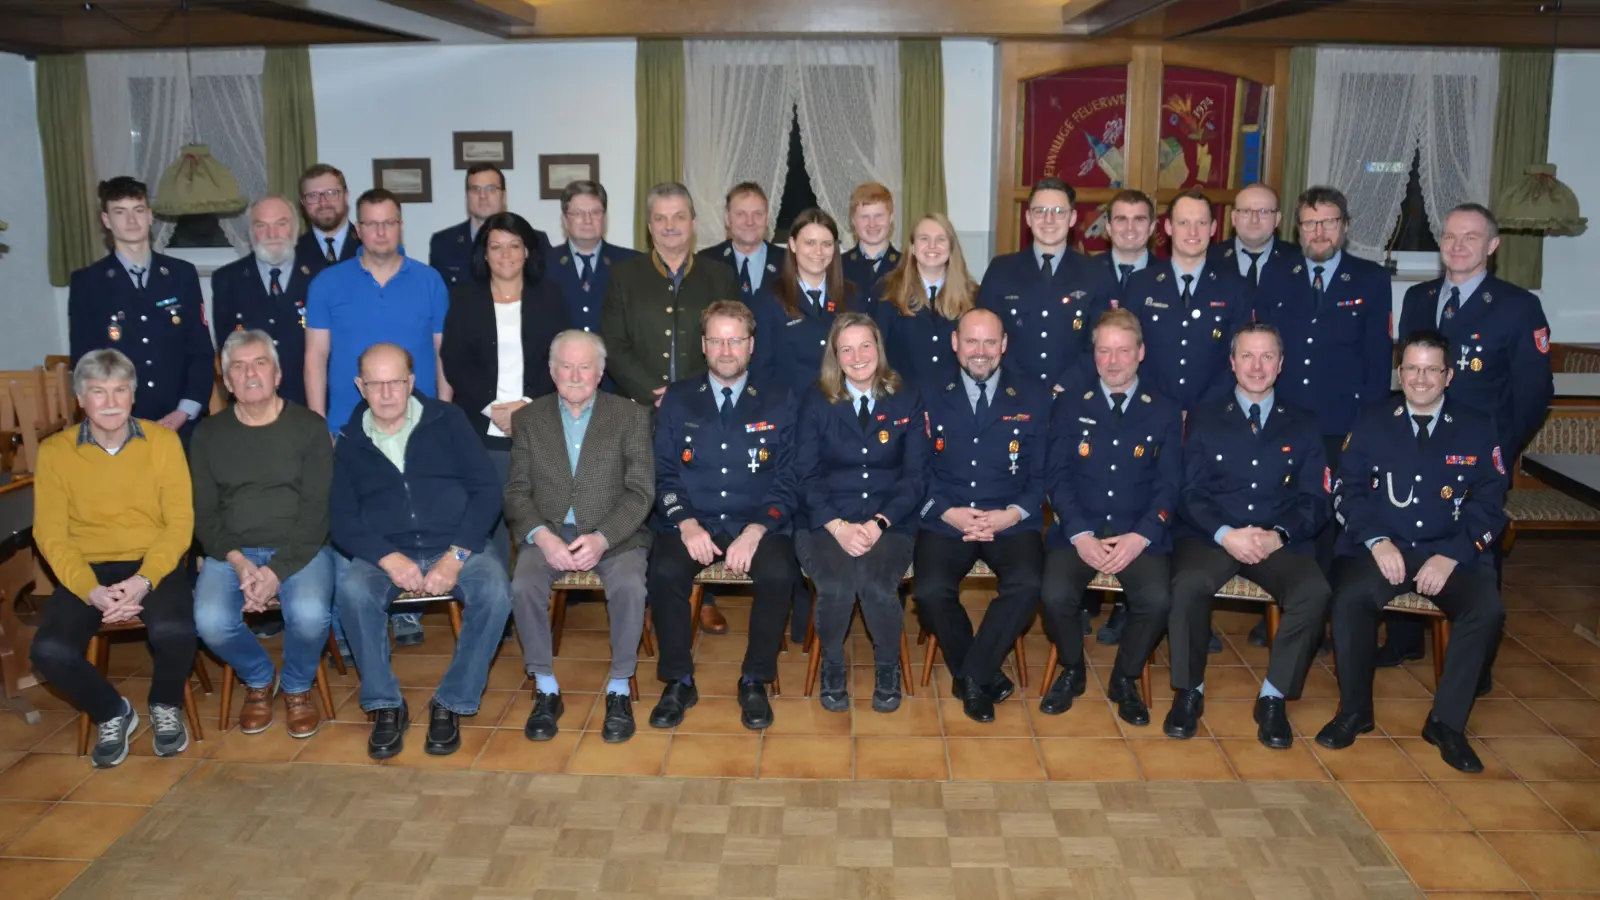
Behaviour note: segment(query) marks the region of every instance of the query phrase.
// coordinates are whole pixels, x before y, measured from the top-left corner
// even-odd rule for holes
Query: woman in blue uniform
[[[839,229],[832,216],[818,208],[800,212],[791,225],[791,234],[779,276],[762,287],[750,301],[758,326],[752,368],[770,382],[778,382],[799,397],[815,383],[828,343],[828,336],[837,314],[857,307],[854,288],[844,277],[838,249]]]
[[[884,335],[885,349],[906,381],[923,388],[935,383],[941,386],[954,377],[956,366],[951,337],[958,317],[975,306],[979,286],[969,275],[953,225],[942,213],[924,215],[912,231],[911,250],[878,285],[872,310]]]

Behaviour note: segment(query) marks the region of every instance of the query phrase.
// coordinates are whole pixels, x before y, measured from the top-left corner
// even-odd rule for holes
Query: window
[[[774,241],[781,244],[787,242],[790,226],[799,213],[817,206],[818,202],[807,173],[806,161],[798,114],[797,105],[790,129],[788,143],[788,166],[786,178],[776,205],[776,216],[773,223]],[[847,223],[840,222],[840,228],[847,230]]]
[[[1434,237],[1432,225],[1426,211],[1420,176],[1420,152],[1413,154],[1410,166],[1404,195],[1389,246],[1392,251],[1412,251],[1436,253],[1440,250]]]

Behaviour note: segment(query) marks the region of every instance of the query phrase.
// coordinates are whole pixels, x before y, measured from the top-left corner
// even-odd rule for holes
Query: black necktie
[[[1312,283],[1315,303],[1320,308],[1325,296],[1325,286],[1323,278],[1325,267],[1321,265],[1313,266],[1314,277]]]
[[[1119,264],[1116,265],[1119,273],[1119,288],[1125,288],[1128,279],[1135,267],[1131,264]]]
[[[878,272],[880,264],[883,260],[886,253],[876,258],[870,260],[871,264],[871,268],[874,274]]]
[[[817,289],[806,289],[804,292],[809,299],[813,308],[820,310],[821,304],[822,291]]]
[[[1413,414],[1411,417],[1416,424],[1416,437],[1418,448],[1421,449],[1425,448],[1429,437],[1429,425],[1435,416],[1431,415]]]
[[[1195,276],[1189,274],[1185,274],[1181,276],[1183,284],[1180,294],[1186,309],[1192,300],[1192,285]]]
[[[324,239],[326,246],[326,257],[329,262],[337,262],[337,256],[334,245],[334,239],[330,237],[325,237]]]
[[[975,415],[980,419],[988,412],[990,405],[986,382],[977,382],[978,394],[977,400],[975,406]]]
[[[930,308],[935,305],[939,290],[939,286],[928,286],[928,300]]]
[[[1247,278],[1253,286],[1259,283],[1259,260],[1265,251],[1252,252],[1245,250],[1244,254],[1249,257],[1250,261],[1246,275]]]
[[[1440,320],[1438,324],[1442,328],[1446,320],[1452,319],[1455,315],[1460,302],[1460,289],[1456,286],[1452,286],[1446,303],[1443,308]]]
[[[1051,263],[1054,258],[1054,254],[1041,254],[1040,274],[1048,280],[1052,277],[1053,271]]]
[[[585,254],[579,253],[580,269],[579,275],[582,288],[587,293],[590,289],[590,281],[593,274],[593,270],[592,261],[595,254]]]
[[[145,280],[146,268],[139,266],[132,266],[129,270],[137,290],[143,291],[146,285]]]
[[[725,386],[721,387],[722,398],[720,412],[720,416],[721,424],[726,428],[732,424],[733,420],[734,405],[732,395],[732,388]]]
[[[1260,404],[1256,403],[1252,403],[1249,410],[1249,421],[1252,434],[1259,434],[1261,430]]]
[[[1109,395],[1112,402],[1113,410],[1116,419],[1120,421],[1123,415],[1124,405],[1127,395],[1125,392],[1113,392]]]
[[[749,265],[749,259],[746,258],[740,261],[739,275],[741,286],[741,292],[746,294],[750,293],[752,289]]]
[[[868,395],[864,395],[860,398],[858,414],[858,424],[864,432],[867,428],[870,420],[870,413],[868,405],[869,399]]]
[[[268,273],[270,277],[269,295],[275,298],[281,296],[283,290],[280,280],[281,268],[271,268]]]

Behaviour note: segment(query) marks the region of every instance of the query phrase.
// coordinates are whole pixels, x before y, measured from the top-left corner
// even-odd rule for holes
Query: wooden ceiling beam
[[[1361,43],[1430,46],[1530,47],[1549,48],[1556,34],[1551,20],[1545,16],[1481,13],[1465,8],[1433,15],[1421,15],[1410,9],[1379,10],[1369,9],[1318,10],[1295,16],[1215,30],[1187,39],[1199,42],[1241,42],[1278,44]],[[1560,23],[1559,44],[1562,49],[1600,49],[1600,16],[1566,14]],[[1148,37],[1131,30],[1127,37]]]
[[[0,45],[29,55],[104,50],[180,49],[186,46],[203,47],[268,46],[396,41],[412,38],[371,27],[332,24],[335,20],[307,21],[303,18],[277,18],[217,7],[193,7],[187,17],[144,8],[115,9],[116,19],[76,5],[56,15],[10,12],[0,6]]]

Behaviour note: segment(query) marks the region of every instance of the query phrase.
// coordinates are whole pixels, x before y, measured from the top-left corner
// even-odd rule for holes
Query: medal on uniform
[[[1483,366],[1481,358],[1473,358],[1471,361],[1471,369],[1475,372],[1482,370]]]
[[[174,314],[171,320],[174,325],[178,325],[181,324],[181,319],[179,315]]]
[[[1454,498],[1454,502],[1453,521],[1459,521],[1461,510],[1460,508],[1462,503],[1465,498],[1465,494]]]
[[[1142,458],[1145,451],[1143,445],[1136,445],[1134,452],[1134,458]]]
[[[750,457],[749,469],[752,473],[756,473],[759,469],[760,463],[758,456],[761,452],[754,448],[752,448],[747,451]]]
[[[682,451],[681,458],[683,463],[687,464],[691,462],[693,457],[693,452],[691,448],[686,448]]]
[[[757,458],[764,463],[769,459],[769,452],[765,447],[758,449]]]
[[[119,341],[122,335],[122,330],[115,315],[113,315],[108,329],[108,336],[111,341]]]
[[[1081,331],[1083,326],[1083,320],[1080,318],[1074,318],[1072,327],[1074,331]]]
[[[1091,451],[1090,444],[1086,441],[1079,443],[1078,450],[1078,454],[1082,457],[1088,457]]]
[[[889,433],[885,430],[880,430],[878,437],[880,443],[885,444],[889,441]]]
[[[1019,453],[1015,451],[1018,446],[1016,442],[1012,442],[1011,447],[1012,452],[1009,453],[1010,464],[1009,469],[1010,474],[1015,475],[1018,473],[1018,463]]]
[[[1008,448],[1008,452],[1012,454],[1017,454],[1020,449],[1020,443],[1016,439],[1010,442]]]
[[[944,448],[944,439],[942,436],[935,439],[935,444],[934,446],[935,452],[941,452]]]
[[[1447,485],[1441,489],[1441,497],[1448,500],[1453,496],[1453,489]]]
[[[1219,339],[1222,337],[1222,333],[1220,329],[1213,329],[1213,339]]]

